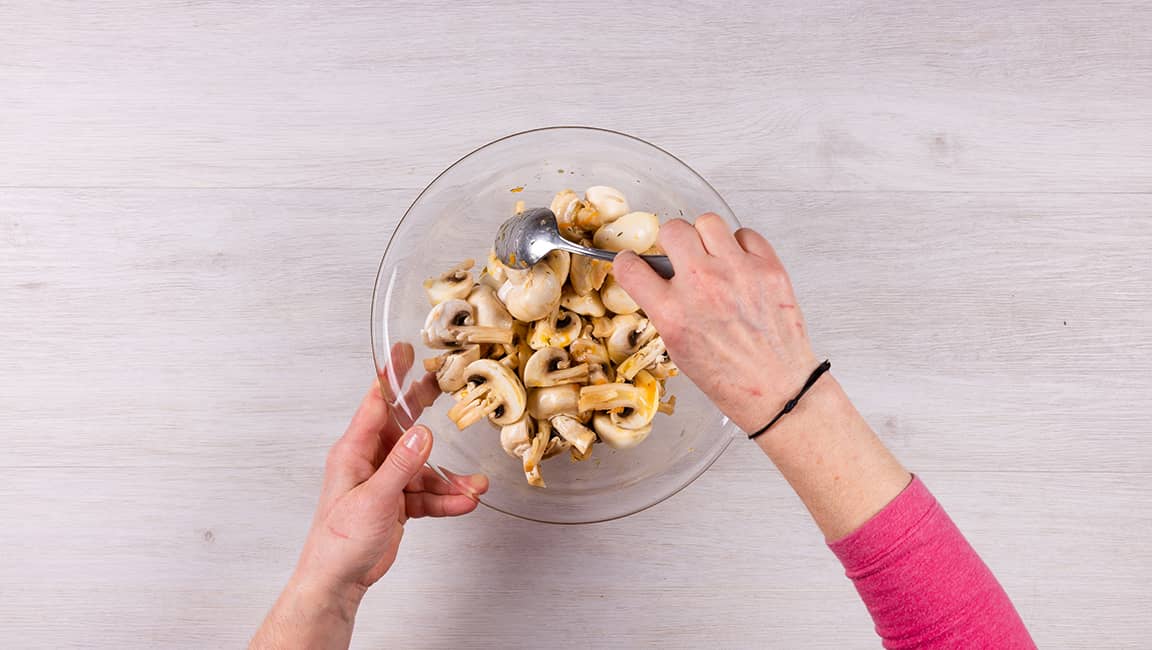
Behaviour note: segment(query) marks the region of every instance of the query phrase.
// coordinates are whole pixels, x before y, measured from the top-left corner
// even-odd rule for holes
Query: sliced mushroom
[[[578,450],[573,447],[570,447],[570,454],[573,462],[581,462],[587,460],[592,457],[592,452],[594,447],[589,449],[586,453],[581,454]]]
[[[651,424],[639,429],[627,429],[614,424],[607,413],[596,413],[592,421],[594,430],[602,441],[609,446],[619,450],[628,449],[635,446],[644,440],[651,433]]]
[[[596,248],[612,251],[632,250],[637,253],[641,253],[651,247],[657,241],[659,226],[659,221],[654,213],[636,211],[629,213],[598,228],[593,238],[593,243]]]
[[[658,412],[668,415],[673,415],[675,410],[676,398],[674,395],[669,397],[666,401],[660,403],[658,407]]]
[[[646,319],[641,318],[635,314],[617,316],[613,318],[613,330],[607,340],[607,347],[610,359],[614,363],[620,363],[633,354],[657,334],[655,327]]]
[[[609,337],[615,329],[614,317],[593,317],[591,335],[594,337],[602,339]],[[635,315],[634,319],[639,320],[641,316]]]
[[[467,367],[473,362],[481,358],[481,346],[473,344],[446,353],[440,357],[444,361],[435,371],[437,383],[442,392],[455,392],[464,387],[467,382]]]
[[[586,295],[601,288],[612,267],[612,263],[607,261],[599,260],[583,255],[573,255],[571,259],[571,266],[569,276],[569,281],[573,291],[579,295]],[[592,246],[592,242],[587,240],[581,240],[581,245]]]
[[[523,468],[527,482],[531,485],[542,488],[546,486],[541,473],[540,464],[547,450],[551,436],[551,427],[547,421],[537,422],[537,430],[532,440],[529,452],[523,456]]]
[[[472,325],[474,321],[474,311],[472,305],[461,299],[453,299],[436,304],[428,314],[421,334],[424,344],[430,348],[439,349],[457,348],[461,345],[458,328],[464,326]]]
[[[597,363],[589,365],[589,370],[588,383],[594,385],[601,385],[615,381],[615,373],[610,364],[601,364]]]
[[[654,377],[660,380],[665,380],[679,374],[678,368],[672,360],[665,353],[660,360],[647,369]]]
[[[623,409],[644,410],[647,406],[647,393],[634,385],[620,382],[614,382],[608,384],[583,386],[580,390],[577,405],[578,411],[604,411],[614,409]]]
[[[494,289],[484,283],[475,286],[467,296],[467,302],[473,306],[475,323],[479,325],[507,329],[512,329],[515,321],[505,306],[499,299]]]
[[[467,259],[441,276],[425,280],[423,285],[432,305],[436,305],[449,300],[465,298],[472,289],[474,283],[472,274],[470,270],[474,264],[474,260]]]
[[[564,237],[578,243],[584,236],[586,230],[577,224],[579,214],[595,209],[582,201],[574,191],[568,189],[558,193],[551,202],[550,209],[556,217],[559,230]]]
[[[522,458],[530,451],[535,429],[535,420],[525,415],[516,421],[501,428],[500,441],[502,447],[507,454],[515,458]]]
[[[535,352],[529,359],[525,368],[524,377],[524,385],[530,388],[556,386],[561,384],[582,383],[587,382],[589,369],[587,364],[572,366],[568,351],[558,347],[545,347]]]
[[[650,425],[660,406],[659,400],[661,391],[659,382],[647,372],[641,370],[636,376],[634,385],[641,397],[643,404],[641,408],[625,409],[619,412],[613,412],[609,414],[613,424],[622,428],[636,430]]]
[[[580,386],[576,384],[564,384],[558,386],[535,388],[527,392],[527,411],[533,417],[539,420],[547,420],[559,414],[567,414],[581,419],[579,405],[581,390]]]
[[[539,263],[525,271],[523,277],[514,278],[511,272],[509,278],[498,291],[498,296],[515,318],[524,321],[535,321],[545,317],[557,309],[561,295],[562,287],[553,269],[547,264]]]
[[[601,300],[607,309],[617,314],[630,314],[638,311],[639,307],[630,296],[616,280],[613,274],[609,274],[603,285],[600,294]]]
[[[648,368],[664,358],[666,351],[665,345],[661,337],[657,335],[617,366],[617,374],[630,382],[642,370]]]
[[[551,419],[551,424],[558,434],[570,443],[581,455],[587,454],[596,439],[595,433],[586,427],[573,417],[566,415],[557,415]]]
[[[552,436],[544,452],[543,459],[547,460],[563,452],[564,451],[572,448],[572,444],[563,438],[558,436]]]
[[[578,294],[572,289],[571,285],[566,285],[562,291],[561,306],[571,311],[581,315],[593,317],[603,317],[606,312],[605,306],[597,292],[593,291],[583,295]]]
[[[494,424],[502,426],[513,423],[523,415],[526,405],[526,392],[520,381],[510,369],[496,361],[489,359],[480,359],[469,364],[466,368],[466,384],[456,395],[458,402],[448,411],[448,417],[456,423],[459,429],[464,429],[478,421],[484,416],[488,416]]]
[[[573,360],[579,363],[596,364],[608,364],[610,360],[607,349],[603,343],[593,338],[585,337],[581,337],[571,343],[569,347],[569,352]]]
[[[609,223],[627,214],[630,210],[628,202],[621,191],[613,187],[607,186],[592,186],[585,191],[585,201],[593,206],[599,215],[601,224]]]
[[[559,250],[553,250],[546,255],[543,260],[555,273],[559,283],[563,285],[568,281],[571,262],[571,255],[567,251]]]
[[[565,309],[559,309],[547,317],[534,323],[529,334],[529,345],[536,350],[551,346],[558,347],[566,347],[579,336],[582,326],[582,322],[579,316]]]

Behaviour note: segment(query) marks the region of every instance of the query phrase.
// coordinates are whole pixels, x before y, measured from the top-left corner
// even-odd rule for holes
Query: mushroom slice
[[[587,381],[589,369],[588,364],[580,364],[573,367],[568,352],[558,347],[545,347],[535,352],[529,359],[525,367],[524,378],[524,385],[531,388],[555,386],[560,384],[583,383]]]
[[[477,284],[467,296],[466,301],[473,306],[475,324],[481,326],[494,327],[502,329],[511,329],[515,321],[504,305],[499,299],[494,289],[487,284]]]
[[[615,374],[610,364],[603,364],[598,363],[589,365],[589,372],[588,383],[594,385],[600,385],[613,382],[615,378]]]
[[[448,417],[454,421],[460,430],[465,429],[487,415],[495,424],[500,426],[513,423],[523,415],[526,405],[526,392],[520,381],[510,369],[496,361],[489,359],[479,359],[469,364],[465,369],[466,385],[455,394],[458,401],[448,412]]]
[[[661,391],[659,382],[647,372],[641,370],[636,376],[634,386],[641,395],[643,406],[639,408],[627,408],[620,412],[609,413],[612,423],[621,428],[636,430],[649,426],[660,406],[659,400]]]
[[[571,259],[571,266],[569,276],[569,282],[574,292],[578,295],[586,295],[592,292],[600,290],[606,278],[612,267],[612,263],[607,261],[599,260],[583,255],[573,255]],[[592,246],[592,242],[585,239],[579,242],[586,246]]]
[[[629,213],[609,223],[604,224],[596,230],[593,239],[593,243],[596,248],[612,251],[632,250],[637,253],[641,253],[651,247],[657,240],[659,228],[659,221],[654,213],[636,211]]]
[[[657,331],[648,319],[644,319],[634,314],[616,316],[613,320],[613,330],[607,339],[607,349],[612,363],[621,363],[657,335]]]
[[[424,344],[430,348],[439,349],[458,348],[461,344],[458,331],[459,327],[472,325],[474,321],[474,311],[472,305],[461,299],[453,299],[436,304],[428,314],[421,334]]]
[[[593,419],[593,427],[600,439],[607,445],[616,449],[628,449],[635,446],[644,440],[651,432],[651,424],[639,429],[627,429],[614,424],[607,413],[596,413]]]
[[[572,342],[569,348],[569,352],[573,360],[579,363],[598,364],[606,364],[610,363],[610,359],[607,349],[604,344],[594,338],[586,337],[581,337]]]
[[[613,187],[607,186],[591,186],[585,192],[585,201],[593,206],[599,216],[600,225],[612,222],[630,212],[629,204],[621,191]]]
[[[547,450],[551,436],[551,427],[547,421],[539,421],[537,425],[537,430],[532,440],[529,452],[523,455],[523,469],[528,483],[536,487],[546,487],[541,473],[540,464]]]
[[[644,410],[647,406],[648,393],[636,386],[628,383],[614,382],[609,384],[584,386],[580,390],[577,406],[579,411],[602,411],[619,408],[623,409]]]
[[[596,439],[596,434],[582,424],[576,419],[567,415],[557,415],[551,419],[551,424],[558,434],[570,443],[582,455],[587,454]]]
[[[543,459],[547,460],[563,452],[564,451],[572,448],[572,444],[563,438],[558,436],[552,436],[549,441],[544,453]]]
[[[581,419],[581,413],[584,409],[579,408],[581,389],[578,384],[563,384],[558,386],[535,388],[527,392],[527,411],[533,417],[539,420],[547,420],[559,414],[567,414]]]
[[[550,209],[556,217],[558,227],[562,235],[571,241],[578,242],[583,238],[585,233],[583,228],[577,224],[577,217],[582,211],[595,210],[590,206],[580,199],[579,195],[569,188],[556,194],[550,205]]]
[[[665,357],[666,347],[661,337],[658,335],[620,363],[617,369],[617,374],[630,382],[641,371],[653,365]]]
[[[630,314],[639,310],[639,306],[615,279],[614,275],[609,274],[603,285],[600,294],[600,298],[606,309],[617,314]]]
[[[432,305],[436,305],[452,299],[461,299],[467,296],[472,289],[474,283],[472,274],[470,270],[474,264],[474,259],[467,259],[441,276],[425,280],[423,285]]]
[[[679,374],[678,368],[672,360],[668,356],[666,352],[658,361],[648,368],[649,372],[657,379],[664,380]]]
[[[558,309],[547,317],[534,323],[529,336],[529,346],[536,350],[551,346],[556,347],[566,347],[579,337],[582,326],[582,321],[580,317],[572,312],[565,309]]]
[[[599,295],[594,291],[588,293],[583,295],[577,293],[570,285],[566,285],[562,291],[561,302],[561,306],[575,313],[586,316],[597,317],[603,317],[606,313],[605,307]]]
[[[580,462],[590,459],[592,454],[593,448],[594,447],[590,447],[587,452],[581,454],[575,447],[570,447],[570,455],[573,462]]]
[[[508,272],[509,278],[498,291],[498,297],[506,306],[511,315],[520,321],[534,321],[544,318],[557,309],[561,298],[562,285],[551,266],[544,263],[539,263],[524,272],[522,277]]]
[[[676,398],[674,395],[669,397],[666,401],[660,403],[658,407],[658,412],[668,415],[673,415],[675,410]]]
[[[466,368],[473,362],[481,359],[481,350],[479,345],[470,345],[446,353],[438,357],[444,361],[435,371],[437,383],[442,392],[455,392],[464,387],[467,382]]]
[[[611,335],[615,328],[614,317],[594,317],[591,319],[592,323],[591,335],[596,338],[601,339],[607,338]],[[636,314],[635,319],[639,322],[640,317]]]
[[[523,416],[511,424],[501,427],[500,441],[503,449],[510,456],[516,458],[523,458],[530,450],[535,430],[535,421],[527,416]]]

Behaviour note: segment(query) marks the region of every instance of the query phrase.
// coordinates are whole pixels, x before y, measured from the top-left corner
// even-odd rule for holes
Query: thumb
[[[617,254],[613,263],[613,273],[617,281],[635,302],[647,311],[652,306],[660,304],[661,298],[668,287],[668,283],[634,252],[630,250],[625,250]]]
[[[367,483],[371,491],[382,497],[401,494],[409,481],[419,473],[429,457],[432,445],[432,435],[430,430],[422,425],[416,425],[409,429],[392,448],[384,461]]]

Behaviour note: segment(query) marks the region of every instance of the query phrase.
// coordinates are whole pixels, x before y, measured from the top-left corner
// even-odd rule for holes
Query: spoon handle
[[[617,253],[600,249],[582,246],[563,240],[559,247],[575,254],[579,254],[610,262],[614,260]],[[639,255],[642,259],[662,277],[668,280],[674,276],[674,270],[668,257],[664,255]]]

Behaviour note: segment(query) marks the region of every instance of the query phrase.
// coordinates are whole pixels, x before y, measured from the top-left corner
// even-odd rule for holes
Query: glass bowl
[[[703,178],[682,161],[652,144],[622,133],[587,127],[553,127],[513,134],[479,148],[447,168],[417,197],[395,230],[384,254],[376,280],[372,310],[372,346],[382,390],[400,427],[406,428],[419,421],[434,431],[435,441],[429,465],[451,482],[456,474],[484,473],[491,485],[479,502],[501,512],[534,521],[569,524],[597,522],[627,516],[661,502],[691,483],[723,453],[737,429],[683,374],[669,379],[667,389],[677,399],[674,415],[657,414],[650,437],[632,449],[618,451],[598,443],[590,460],[574,462],[564,453],[540,465],[547,488],[531,487],[525,480],[520,459],[508,456],[500,446],[498,429],[485,420],[461,432],[447,417],[452,397],[427,391],[430,377],[424,373],[421,361],[440,352],[423,347],[419,334],[430,306],[422,284],[426,278],[440,275],[464,259],[473,258],[482,267],[499,226],[512,214],[515,201],[524,200],[528,208],[549,205],[555,193],[568,188],[581,193],[590,185],[611,185],[623,191],[633,209],[655,212],[662,221],[682,216],[690,220],[707,211],[721,215],[733,229],[740,226],[726,203]],[[414,349],[415,371],[404,373],[413,355],[404,351],[408,344]]]

